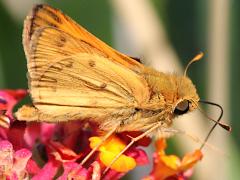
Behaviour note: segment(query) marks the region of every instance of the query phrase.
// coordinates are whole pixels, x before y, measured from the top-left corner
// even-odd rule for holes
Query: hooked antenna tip
[[[198,54],[194,57],[192,61],[195,62],[193,61],[197,61],[201,59],[204,55],[204,53],[203,52],[199,52],[199,54]]]
[[[205,53],[201,52],[195,56],[187,65],[184,72],[184,76],[186,76],[187,72],[187,71],[189,67],[192,63],[197,61],[201,59],[204,55],[204,54]]]
[[[231,132],[232,129],[231,126],[221,123],[218,124],[221,126],[221,127],[229,132]]]

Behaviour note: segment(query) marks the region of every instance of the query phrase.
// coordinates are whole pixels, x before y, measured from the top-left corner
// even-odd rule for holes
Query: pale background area
[[[224,109],[224,122],[235,125],[232,133],[230,134],[218,127],[215,130],[209,141],[210,146],[204,148],[204,157],[201,163],[198,164],[194,172],[194,179],[209,179],[214,180],[239,179],[240,163],[240,151],[239,130],[240,124],[238,111],[240,98],[238,94],[239,84],[239,70],[235,67],[239,66],[239,44],[238,43],[240,26],[238,22],[239,18],[240,3],[236,1],[224,0],[195,1],[181,0],[182,6],[177,8],[178,3],[174,6],[174,0],[117,0],[101,1],[93,0],[89,1],[85,0],[73,0],[69,1],[63,0],[49,3],[55,7],[59,8],[100,38],[117,49],[132,56],[140,57],[144,63],[157,69],[164,72],[172,72],[182,74],[183,69],[189,60],[201,50],[206,54],[202,60],[192,65],[188,73],[196,85],[200,95],[205,99],[221,104]],[[25,74],[26,70],[25,60],[21,44],[21,30],[24,17],[31,8],[33,4],[43,2],[26,0],[22,1],[16,0],[1,0],[0,4],[3,11],[0,15],[0,38],[0,88],[26,88],[27,83]],[[189,134],[196,136],[201,139],[205,137],[210,128],[210,122],[198,112],[195,112],[176,119],[177,128],[185,130]],[[192,151],[200,146],[200,143],[196,143],[186,136],[178,136],[170,140],[172,153],[175,149],[181,154]],[[150,168],[144,167],[136,170],[127,177],[130,179],[138,179],[149,172]],[[203,107],[210,116],[216,118],[219,112],[212,108],[208,110],[205,105]],[[186,39],[182,40],[181,36],[184,36],[181,25],[190,32],[189,39],[185,32]],[[179,19],[175,19],[171,18],[171,14],[177,10],[179,14]],[[148,149],[149,156],[154,149]],[[192,44],[196,47],[190,47],[186,44]],[[191,18],[184,18],[183,14]],[[11,31],[6,30],[8,27]]]

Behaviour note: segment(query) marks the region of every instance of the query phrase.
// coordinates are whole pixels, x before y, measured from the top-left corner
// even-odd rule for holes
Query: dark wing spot
[[[55,42],[58,47],[64,47],[65,44],[67,40],[66,39],[64,36],[60,35],[56,40]]]
[[[72,59],[64,59],[64,60],[57,62],[50,66],[49,65],[49,69],[52,69],[57,71],[61,71],[65,68],[71,68],[73,66],[73,62]]]
[[[67,41],[65,37],[60,35],[60,37],[59,38],[61,42],[65,43]]]
[[[74,67],[73,66],[73,61],[72,60],[70,61],[66,61],[65,67],[66,66],[68,68]]]
[[[53,12],[49,9],[47,8],[49,7],[45,7],[43,10],[53,19],[57,22],[61,24],[62,22],[60,18]],[[55,8],[54,10],[56,11]],[[53,9],[53,8],[52,7],[52,9]]]
[[[102,83],[100,86],[100,88],[106,88],[107,86],[107,84],[106,83]]]
[[[95,65],[96,65],[94,60],[89,60],[89,66],[91,67],[95,67]]]
[[[63,68],[62,68],[61,64],[57,63],[53,65],[52,64],[51,69],[53,69],[57,71],[62,71]]]
[[[42,75],[39,81],[44,82],[57,83],[57,79],[49,76],[43,75]]]

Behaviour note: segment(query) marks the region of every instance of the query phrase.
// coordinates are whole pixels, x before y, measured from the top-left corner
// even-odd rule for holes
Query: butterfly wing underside
[[[106,44],[90,33],[85,29],[74,21],[69,17],[64,14],[59,10],[44,4],[40,4],[35,6],[27,17],[24,23],[23,39],[24,49],[26,54],[28,54],[30,47],[30,42],[35,31],[40,28],[47,27],[51,27],[55,28],[72,35],[74,37],[90,44],[94,47],[105,53],[109,57],[110,57],[115,61],[131,69],[138,68],[144,68],[144,66],[138,62],[127,56],[117,51]]]
[[[46,5],[36,6],[31,14],[25,22],[23,40],[25,52],[28,60],[29,88],[33,101],[34,107],[24,107],[17,112],[18,119],[29,120],[51,121],[50,122],[92,118],[99,120],[112,117],[121,111],[121,116],[126,116],[131,114],[133,109],[139,106],[149,99],[149,91],[146,81],[137,73],[143,68],[141,64],[107,46],[106,44],[96,38],[59,11]]]

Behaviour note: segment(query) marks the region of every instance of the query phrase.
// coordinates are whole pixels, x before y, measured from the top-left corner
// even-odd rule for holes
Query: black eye
[[[184,100],[179,103],[177,105],[174,111],[174,114],[179,115],[181,115],[187,112],[188,112],[189,108],[189,101],[188,100]]]

